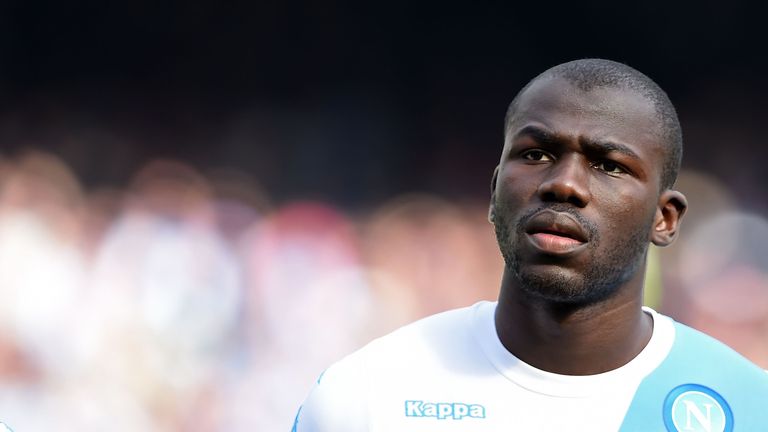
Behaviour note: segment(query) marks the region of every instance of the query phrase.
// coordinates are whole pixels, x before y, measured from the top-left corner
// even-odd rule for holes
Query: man
[[[729,348],[642,305],[642,290],[648,245],[667,246],[675,239],[687,204],[684,195],[672,189],[680,163],[683,144],[677,116],[665,93],[651,79],[624,64],[589,58],[552,67],[531,81],[513,100],[506,116],[504,149],[493,177],[489,219],[493,223],[505,265],[499,300],[431,316],[374,341],[327,369],[295,418],[295,431],[686,431],[766,431],[765,409],[768,404],[768,375]]]

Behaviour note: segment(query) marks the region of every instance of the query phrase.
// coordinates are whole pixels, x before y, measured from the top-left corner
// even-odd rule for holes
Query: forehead
[[[621,88],[599,87],[586,91],[579,88],[562,78],[555,77],[539,79],[518,97],[517,106],[508,126],[508,138],[514,136],[516,132],[529,125],[543,126],[551,132],[566,139],[577,140],[581,138],[603,141],[615,141],[625,144],[652,163],[660,162],[664,149],[661,126],[657,111],[651,101],[634,90]]]

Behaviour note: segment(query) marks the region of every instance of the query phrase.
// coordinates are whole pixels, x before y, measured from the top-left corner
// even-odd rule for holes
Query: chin
[[[615,290],[609,285],[605,285],[594,281],[590,281],[582,275],[578,275],[563,268],[548,269],[527,269],[516,272],[520,283],[520,289],[528,296],[553,303],[574,304],[589,304],[598,302],[610,296]]]

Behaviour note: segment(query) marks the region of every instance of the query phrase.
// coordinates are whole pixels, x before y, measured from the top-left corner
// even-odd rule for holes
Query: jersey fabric
[[[650,309],[643,309],[654,318],[653,334],[647,346],[632,361],[617,369],[596,375],[573,376],[550,373],[524,363],[505,349],[498,338],[494,322],[495,302],[480,302],[471,307],[441,313],[416,322],[372,342],[328,368],[322,375],[295,417],[293,432],[333,432],[550,431],[755,431],[768,430],[768,374],[723,344]]]

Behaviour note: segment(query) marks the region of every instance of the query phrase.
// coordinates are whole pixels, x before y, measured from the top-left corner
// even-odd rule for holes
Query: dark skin
[[[653,330],[652,318],[641,310],[647,244],[667,246],[674,240],[687,205],[685,197],[679,192],[663,188],[661,184],[663,162],[666,154],[655,110],[651,102],[632,90],[606,87],[583,91],[561,78],[539,78],[521,95],[507,131],[500,163],[493,176],[492,197],[489,215],[491,222],[510,233],[510,254],[516,256],[517,269],[505,268],[495,320],[501,342],[511,353],[530,365],[549,372],[571,375],[591,375],[615,369],[629,362],[647,345]],[[605,261],[621,271],[594,274],[590,269]],[[588,290],[601,283],[605,292],[595,299]],[[524,215],[532,212],[538,224],[528,223]],[[544,288],[531,286],[530,280],[545,281]],[[553,210],[536,211],[551,206]]]

